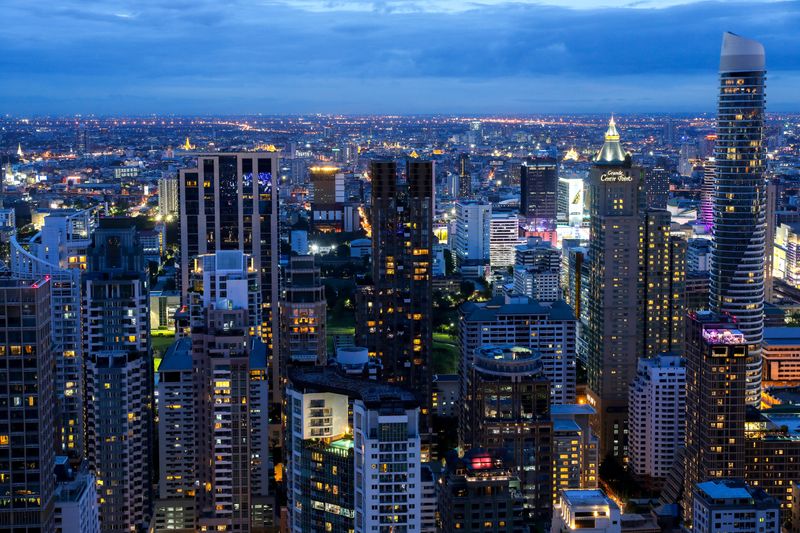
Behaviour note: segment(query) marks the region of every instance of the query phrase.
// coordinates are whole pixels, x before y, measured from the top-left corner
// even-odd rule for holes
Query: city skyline
[[[800,79],[800,63],[792,53],[800,39],[793,30],[800,19],[798,2],[610,2],[578,2],[573,10],[562,0],[543,3],[484,1],[469,4],[442,0],[426,5],[416,2],[323,2],[288,0],[256,4],[247,0],[224,6],[207,3],[161,5],[157,2],[82,4],[63,0],[46,12],[12,1],[0,40],[0,63],[6,82],[0,90],[0,113],[55,114],[248,113],[414,113],[685,112],[714,111],[713,84],[720,32],[729,31],[760,39],[770,51],[770,110],[780,112],[800,109],[800,103],[791,89]]]

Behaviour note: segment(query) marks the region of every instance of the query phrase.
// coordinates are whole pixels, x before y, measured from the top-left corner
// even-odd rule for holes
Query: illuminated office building
[[[458,174],[459,178],[458,182],[459,186],[458,197],[462,200],[466,200],[472,196],[472,181],[469,154],[463,153],[459,155],[458,164]]]
[[[724,33],[720,62],[720,85],[715,152],[716,170],[713,209],[713,248],[711,262],[710,304],[713,311],[733,315],[749,346],[747,377],[747,401],[754,406],[760,403],[762,365],[760,344],[762,340],[764,323],[765,220],[766,183],[764,177],[765,160],[764,133],[765,93],[765,58],[763,45],[731,33]]]
[[[55,492],[55,450],[57,421],[53,415],[56,411],[55,382],[55,362],[52,347],[50,302],[50,280],[43,276],[33,280],[24,280],[4,275],[0,279],[0,356],[3,362],[0,372],[0,384],[4,392],[0,396],[3,412],[0,428],[0,493],[3,497],[0,509],[0,529],[13,532],[48,532],[54,530]]]
[[[555,159],[529,159],[520,166],[520,185],[521,189],[520,204],[520,214],[539,231],[545,230],[551,230],[555,228],[557,216],[557,203],[556,199],[558,186],[558,167]]]
[[[266,345],[270,372],[271,401],[270,418],[273,424],[278,424],[282,400],[277,360],[279,345],[277,337],[279,293],[278,200],[277,193],[278,155],[270,152],[197,154],[197,167],[180,170],[179,183],[181,242],[181,288],[185,303],[191,275],[193,257],[221,250],[239,250],[252,257],[255,269],[260,275],[259,283],[261,292],[262,320],[259,334]]]
[[[314,195],[311,204],[311,229],[316,232],[324,233],[344,231],[345,176],[338,167],[326,166],[314,166],[309,168],[309,172]]]

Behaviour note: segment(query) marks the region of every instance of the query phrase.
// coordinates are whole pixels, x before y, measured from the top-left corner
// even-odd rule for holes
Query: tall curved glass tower
[[[713,201],[713,241],[710,286],[710,307],[716,312],[729,314],[734,317],[748,344],[747,379],[747,402],[755,405],[759,404],[761,385],[761,344],[763,333],[766,186],[764,177],[765,155],[763,140],[765,105],[765,57],[763,45],[731,33],[724,33],[720,62],[720,90],[718,100],[717,139],[715,150],[716,180]]]

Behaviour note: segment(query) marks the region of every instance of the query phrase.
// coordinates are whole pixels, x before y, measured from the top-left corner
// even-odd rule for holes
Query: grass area
[[[353,335],[355,332],[355,314],[352,312],[344,312],[340,313],[329,313],[326,324],[327,341],[328,351],[329,355],[334,355],[333,350],[333,339],[335,335]]]
[[[456,338],[448,333],[434,332],[433,336],[432,355],[431,353],[433,372],[435,373],[450,374],[457,373],[460,354]]]
[[[174,335],[172,336],[151,336],[151,342],[153,350],[153,354],[154,358],[163,358],[166,352],[169,347],[175,340]]]

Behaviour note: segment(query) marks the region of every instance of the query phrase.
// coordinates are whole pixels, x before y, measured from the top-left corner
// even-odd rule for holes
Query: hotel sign
[[[624,171],[620,170],[609,170],[600,176],[601,182],[629,182],[633,181],[633,177]]]

